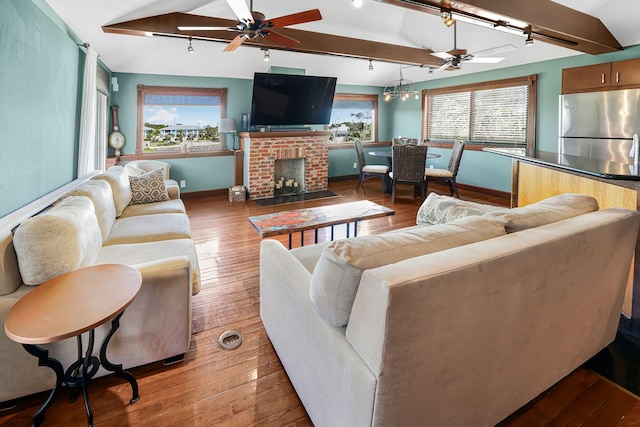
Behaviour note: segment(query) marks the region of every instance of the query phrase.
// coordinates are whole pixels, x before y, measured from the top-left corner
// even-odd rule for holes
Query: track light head
[[[525,41],[525,46],[532,46],[533,44],[532,31],[530,26],[525,29],[524,33],[527,37]]]
[[[444,24],[448,27],[450,27],[454,25],[456,21],[453,18],[450,10],[442,8],[440,14],[440,15],[443,20]]]
[[[372,61],[373,60],[369,59],[369,64],[368,69],[369,71],[373,71],[374,69],[373,64],[372,66]]]
[[[192,41],[190,36],[189,38],[189,45],[187,49],[188,53],[192,54],[194,52],[194,48],[192,46]]]

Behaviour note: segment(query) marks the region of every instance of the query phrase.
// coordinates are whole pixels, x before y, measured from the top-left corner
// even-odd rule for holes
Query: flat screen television
[[[251,111],[251,126],[293,126],[323,124],[329,124],[330,120],[337,78],[300,75],[261,73],[255,73],[253,84],[253,89]]]

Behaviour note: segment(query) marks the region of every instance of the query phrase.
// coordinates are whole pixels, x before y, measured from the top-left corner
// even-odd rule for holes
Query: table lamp
[[[233,150],[236,150],[236,144],[235,142],[237,130],[236,123],[235,119],[231,118],[222,118],[220,124],[220,133],[224,135],[224,139],[222,140],[223,144],[223,149],[227,149],[226,140],[226,133],[232,133],[233,137]]]

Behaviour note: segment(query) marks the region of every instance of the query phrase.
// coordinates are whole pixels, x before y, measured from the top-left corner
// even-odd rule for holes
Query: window
[[[533,148],[535,136],[536,87],[537,75],[519,78],[423,91],[423,139],[436,143],[441,142],[449,143],[458,140],[484,144],[515,144]]]
[[[329,129],[332,133],[330,137],[330,142],[335,143],[343,143],[351,142],[357,139],[368,142],[377,140],[377,107],[378,95],[350,94],[343,94],[335,93]]]
[[[221,143],[219,131],[220,119],[226,117],[226,89],[159,87],[138,85],[137,124],[137,133],[136,154],[145,154],[175,152],[188,152],[212,150],[227,150],[226,145]]]

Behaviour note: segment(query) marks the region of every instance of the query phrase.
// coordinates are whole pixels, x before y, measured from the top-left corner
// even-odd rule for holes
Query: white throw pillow
[[[475,216],[444,224],[431,226],[411,227],[405,231],[401,230],[376,236],[363,236],[331,242],[323,251],[313,272],[310,287],[311,300],[324,320],[335,326],[341,327],[347,325],[363,271],[419,256],[500,236],[506,234],[502,223]]]
[[[461,200],[453,197],[440,195],[431,192],[421,206],[418,211],[416,218],[416,224],[438,224],[447,223],[468,216],[481,216],[488,212],[506,210],[507,208]]]
[[[94,264],[98,256],[102,243],[102,236],[91,200],[84,196],[71,196],[65,198],[50,209],[26,220],[16,229],[13,240],[21,276],[25,285],[38,285],[66,273]]]
[[[482,216],[485,218],[502,221],[508,233],[511,233],[547,224],[595,211],[599,209],[598,203],[596,199],[588,195],[572,193],[566,193],[547,198],[538,202],[526,206],[506,210],[488,213]]]

